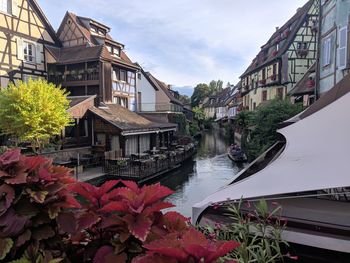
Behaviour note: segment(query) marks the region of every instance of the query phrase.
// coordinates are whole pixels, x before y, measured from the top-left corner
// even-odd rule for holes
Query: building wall
[[[163,90],[159,89],[160,90],[156,91],[156,111],[160,111],[158,112],[165,111],[170,111],[171,109],[171,105],[170,100],[166,94],[165,94]]]
[[[141,107],[137,109],[137,110],[141,112],[152,112],[156,111],[156,91],[154,88],[142,72],[138,72],[137,83],[137,93],[141,92],[141,100],[136,103]]]
[[[55,42],[50,35],[49,32],[44,23],[31,5],[30,5],[28,0],[19,0],[11,2],[13,7],[8,13],[0,12],[0,87],[6,87],[10,81],[21,80],[25,80],[31,77],[33,78],[42,77],[46,78],[47,75],[46,70],[44,50],[44,44],[55,45]],[[28,43],[32,44],[34,55],[33,61],[29,63],[24,60],[24,43]]]
[[[320,45],[320,57],[319,70],[320,74],[319,87],[319,92],[321,96],[330,89],[348,74],[349,48],[346,49],[347,65],[345,69],[339,67],[338,47],[339,41],[339,30],[347,26],[347,46],[349,46],[349,24],[350,2],[349,0],[331,0],[327,1],[322,0],[321,30]],[[325,53],[329,53],[330,56],[329,63],[325,63]],[[326,47],[328,41],[330,41],[330,48],[328,51]]]
[[[208,118],[212,118],[214,117],[216,112],[215,111],[215,107],[205,107],[204,109],[205,117]]]
[[[318,36],[317,32],[314,32],[312,27],[315,21],[317,21],[319,10],[319,4],[318,0],[315,0],[313,6],[309,9],[307,19],[302,25],[294,25],[299,27],[294,39],[280,59],[271,62],[264,67],[242,78],[242,83],[243,91],[248,92],[243,99],[243,106],[253,110],[263,102],[263,91],[267,90],[267,100],[271,100],[279,96],[277,94],[282,94],[284,99],[289,91],[294,88],[295,84],[299,82],[311,66],[316,62],[317,56],[317,44]],[[299,55],[300,48],[299,50],[300,43],[307,45],[307,55],[303,56]],[[282,40],[279,45],[281,45],[286,40]],[[274,65],[276,74],[274,75],[273,69]],[[265,71],[265,80],[263,77],[263,71]],[[264,83],[261,82],[263,79]]]

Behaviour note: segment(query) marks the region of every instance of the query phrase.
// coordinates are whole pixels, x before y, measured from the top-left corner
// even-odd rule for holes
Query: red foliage
[[[190,227],[187,231],[182,234],[176,233],[171,233],[164,237],[144,246],[148,251],[146,255],[134,259],[133,263],[143,263],[155,261],[156,262],[165,262],[176,259],[174,262],[204,262],[209,263],[216,262],[220,257],[224,256],[239,246],[239,243],[232,241],[227,242],[217,241],[210,241],[200,232]]]
[[[0,156],[0,238],[6,238],[6,253],[0,254],[0,260],[5,259],[14,259],[21,258],[26,247],[32,249],[26,251],[27,255],[35,253],[41,253],[39,249],[50,255],[50,250],[54,248],[55,244],[60,241],[60,237],[55,233],[59,230],[55,219],[64,208],[75,208],[80,206],[67,189],[67,185],[75,181],[70,174],[70,170],[66,168],[53,166],[50,160],[40,157],[26,157],[21,155],[19,149],[13,149],[8,151]]]
[[[94,262],[98,263],[117,262],[182,262],[215,262],[220,257],[231,251],[238,245],[234,242],[218,242],[208,239],[200,232],[191,227],[188,219],[175,212],[161,213],[163,209],[174,206],[162,200],[174,192],[158,184],[139,187],[135,182],[116,180],[109,181],[98,187],[85,183],[76,182],[71,176],[69,169],[58,166],[53,166],[51,161],[42,157],[27,157],[20,155],[20,150],[11,150],[0,156],[0,260],[9,260],[24,258],[32,262],[48,262],[53,259],[57,260],[67,258],[71,262]]]

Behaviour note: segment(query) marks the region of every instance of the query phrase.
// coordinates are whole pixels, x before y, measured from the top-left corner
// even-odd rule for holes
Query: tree
[[[238,114],[236,118],[236,125],[242,129],[242,145],[250,158],[253,159],[259,156],[263,152],[275,143],[278,137],[277,133],[278,125],[282,122],[298,114],[303,109],[302,105],[296,104],[292,104],[288,99],[284,100],[278,100],[276,99],[271,101],[268,104],[260,106],[253,112],[244,111]],[[248,137],[248,129],[252,129],[250,131]]]
[[[191,99],[186,95],[181,95],[180,93],[179,98],[179,100],[184,104],[186,105],[191,104]]]
[[[27,83],[20,81],[16,84],[10,84],[7,88],[3,88],[0,92],[0,125],[4,133],[14,136],[20,141],[26,141],[31,142],[33,149],[38,148],[40,151],[46,142],[47,144],[51,138],[56,135],[60,135],[61,131],[67,126],[71,125],[71,118],[67,111],[69,107],[69,103],[66,92],[45,80],[30,80]]]
[[[199,84],[195,87],[193,95],[191,97],[191,103],[192,107],[194,107],[198,106],[201,101],[206,97],[210,95],[210,93],[209,88],[207,84],[202,83],[200,84]]]
[[[205,114],[203,109],[199,107],[195,107],[192,110],[194,113],[195,120],[196,119],[200,122],[204,120],[205,118]]]
[[[218,81],[212,80],[209,84],[210,95],[212,95],[216,94],[221,91],[222,91],[223,87],[223,81],[219,80]]]

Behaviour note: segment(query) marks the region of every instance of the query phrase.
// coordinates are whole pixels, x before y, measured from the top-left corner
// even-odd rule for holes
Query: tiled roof
[[[47,46],[48,51],[54,56],[57,61],[58,64],[75,63],[87,61],[91,61],[98,60],[101,58],[108,59],[106,60],[111,60],[112,58],[108,51],[106,49],[103,45],[88,47],[85,45],[82,45],[78,46],[62,48],[48,47]]]
[[[100,38],[108,40],[114,42],[119,45],[123,47],[124,45],[116,41],[107,33],[106,36],[96,35],[91,34],[90,30],[87,28],[81,20],[85,19],[93,21],[102,25],[108,28],[108,27],[90,18],[80,17],[71,12],[67,12],[65,17],[59,29],[57,34],[59,35],[62,30],[66,20],[69,16],[84,36],[89,42],[93,47],[87,47],[85,45],[79,46],[76,50],[79,54],[76,55],[72,54],[76,59],[66,59],[69,61],[77,61],[76,57],[82,61],[91,59],[100,58],[115,62],[134,69],[138,69],[138,66],[133,63],[123,50],[121,50],[120,58],[115,57],[111,55],[105,47],[97,40]],[[70,56],[71,54],[68,54],[69,50],[63,50],[60,52],[66,53]],[[53,50],[52,53],[56,53]],[[100,56],[97,56],[99,52]],[[93,48],[95,49],[89,49]],[[88,53],[91,52],[91,54]]]
[[[267,65],[278,58],[280,58],[287,51],[289,47],[293,42],[296,34],[303,23],[304,23],[310,9],[314,2],[314,0],[309,0],[302,8],[298,9],[297,13],[286,23],[274,33],[266,44],[262,46],[261,50],[244,73],[242,74],[241,79],[245,76],[254,72],[262,67]],[[280,45],[278,52],[275,54],[271,48],[277,44],[277,41]]]
[[[153,83],[154,84],[161,90],[165,93],[172,103],[179,104],[177,105],[183,106],[183,103],[179,100],[174,97],[171,92],[168,88],[166,84],[163,82],[154,77],[151,73],[147,72],[146,74],[147,74],[149,78]]]
[[[295,86],[289,93],[289,94],[294,95],[299,95],[311,93],[314,93],[315,87],[315,80],[314,82],[315,77],[316,67],[316,62],[314,65],[310,67],[308,71],[305,73],[303,77]],[[311,87],[312,82],[312,80],[314,85],[312,86]]]
[[[177,127],[177,124],[163,123],[159,123],[153,122],[119,105],[115,104],[107,104],[106,107],[100,107],[98,108],[94,107],[90,109],[91,112],[119,129],[123,131],[146,131],[144,130],[150,131],[160,129]]]

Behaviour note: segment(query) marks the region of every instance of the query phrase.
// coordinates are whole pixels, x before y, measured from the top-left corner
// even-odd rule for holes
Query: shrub
[[[240,201],[237,205],[222,206],[227,211],[226,215],[232,219],[232,224],[225,227],[218,224],[214,226],[205,228],[204,231],[208,236],[221,240],[233,240],[242,244],[225,259],[230,260],[235,260],[240,263],[248,263],[253,262],[264,263],[281,262],[285,256],[282,252],[282,247],[286,247],[289,245],[281,239],[281,234],[285,227],[286,222],[281,217],[282,208],[278,204],[274,203],[275,207],[273,209],[269,208],[266,201],[262,200],[253,205],[248,202]],[[214,205],[214,209],[218,209],[219,205]]]
[[[25,157],[21,155],[19,150],[15,149],[6,152],[0,156],[0,260],[7,262],[14,259],[21,259],[21,262],[43,262],[43,256],[48,260],[64,258],[65,254],[61,247],[63,242],[59,235],[59,231],[56,219],[63,209],[76,207],[80,206],[69,192],[66,187],[74,181],[70,176],[70,171],[66,168],[58,166],[53,166],[50,161],[41,157]]]
[[[67,168],[52,165],[51,161],[42,157],[27,157],[20,155],[20,151],[16,149],[5,152],[0,157],[0,261],[17,263],[22,262],[54,263],[62,261],[71,262],[94,262],[98,263],[117,262],[203,262],[215,262],[221,257],[235,249],[240,244],[232,241],[227,242],[207,240],[204,235],[189,225],[188,220],[176,212],[161,213],[163,209],[173,207],[173,204],[161,201],[173,192],[169,189],[158,184],[139,187],[135,182],[116,180],[108,181],[99,187],[75,181]]]

